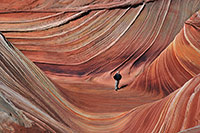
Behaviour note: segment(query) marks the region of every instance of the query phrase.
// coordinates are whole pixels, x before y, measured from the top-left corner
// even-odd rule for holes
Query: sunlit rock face
[[[87,133],[92,132],[123,132],[128,133],[136,132],[140,133],[163,132],[200,132],[200,44],[200,0],[115,0],[111,1],[91,0],[64,0],[60,1],[48,0],[28,0],[20,1],[14,0],[8,1],[1,1],[0,8],[0,58],[0,132],[83,132]],[[117,70],[121,72],[123,78],[120,82],[120,90],[114,92],[114,81],[113,76]]]

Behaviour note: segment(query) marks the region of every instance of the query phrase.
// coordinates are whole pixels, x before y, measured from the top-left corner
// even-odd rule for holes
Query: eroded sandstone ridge
[[[132,132],[144,133],[159,132],[200,132],[200,15],[200,0],[115,0],[111,1],[91,0],[28,0],[20,1],[14,0],[6,1],[1,1],[0,8],[0,58],[0,132],[110,132],[123,132],[127,133]],[[119,70],[123,77],[120,83],[121,89],[118,91],[114,91],[114,85],[113,74]]]

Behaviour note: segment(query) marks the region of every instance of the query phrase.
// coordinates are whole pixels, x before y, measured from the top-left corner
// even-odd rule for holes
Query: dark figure
[[[115,80],[115,89],[116,91],[120,88],[117,86],[119,85],[119,81],[120,81],[122,77],[120,73],[119,72],[118,70],[117,72],[113,77]]]

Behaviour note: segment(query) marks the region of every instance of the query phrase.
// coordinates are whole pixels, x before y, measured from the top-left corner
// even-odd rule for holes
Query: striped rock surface
[[[199,132],[200,118],[200,35],[200,0],[124,0],[103,1],[97,0],[30,0],[18,1],[14,0],[8,1],[1,1],[0,11],[0,50],[0,131],[5,132],[43,132],[47,131],[54,132],[147,132]],[[114,91],[114,80],[112,78],[116,71],[120,71],[122,78],[120,82],[121,89],[118,91]]]

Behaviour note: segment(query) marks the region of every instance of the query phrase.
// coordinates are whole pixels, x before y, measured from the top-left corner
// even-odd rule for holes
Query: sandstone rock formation
[[[20,1],[12,0],[10,1],[2,1],[0,8],[0,31],[2,32],[0,36],[0,132],[86,132],[123,132],[127,133],[132,132],[144,133],[157,132],[200,132],[200,22],[200,0],[115,0],[111,1],[89,0],[28,0]],[[114,91],[114,81],[112,77],[116,71],[120,71],[123,77],[120,83],[121,89],[118,91]]]

